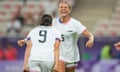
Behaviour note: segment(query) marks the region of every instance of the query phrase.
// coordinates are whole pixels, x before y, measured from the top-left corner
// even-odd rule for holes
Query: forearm
[[[24,66],[27,65],[28,65],[28,61],[30,54],[31,53],[27,50],[26,50],[24,58]]]
[[[55,65],[58,65],[59,59],[59,50],[60,42],[61,41],[57,40],[54,45],[54,57]]]
[[[88,48],[92,48],[93,46],[94,41],[94,37],[90,32],[86,30],[87,31],[83,32],[83,35],[87,37],[88,39],[88,41],[86,43],[86,47]]]
[[[94,37],[92,33],[90,33],[87,29],[84,33],[83,31],[83,35],[89,39],[89,40],[94,41]]]
[[[59,48],[56,48],[54,51],[55,61],[56,66],[57,65],[59,60]]]
[[[29,40],[27,43],[27,47],[25,52],[24,61],[24,66],[27,65],[28,65],[28,60],[30,55],[31,49],[31,42]]]
[[[88,38],[89,40],[94,41],[94,37],[91,32],[90,34],[89,32]]]

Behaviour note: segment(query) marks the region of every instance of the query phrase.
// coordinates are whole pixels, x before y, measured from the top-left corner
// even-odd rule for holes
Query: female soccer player
[[[92,34],[88,31],[86,27],[80,23],[81,22],[71,17],[70,15],[72,8],[70,4],[66,1],[63,1],[59,3],[59,6],[58,11],[60,16],[57,18],[53,20],[53,25],[54,23],[53,27],[54,25],[60,32],[61,30],[62,36],[62,41],[60,47],[60,64],[63,66],[59,66],[62,68],[60,69],[66,69],[66,72],[75,72],[76,64],[80,59],[79,52],[77,45],[77,41],[79,36],[81,35],[79,34],[82,34],[88,38],[88,41],[86,43],[86,47],[90,48],[92,47],[94,42],[94,38]]]
[[[61,30],[62,36],[61,34],[62,38],[62,41],[60,47],[60,53],[59,70],[64,70],[62,71],[61,72],[65,71],[68,72],[75,72],[76,66],[76,64],[80,59],[78,48],[77,43],[78,38],[80,34],[82,34],[88,38],[88,41],[86,43],[86,47],[91,48],[93,46],[94,40],[94,36],[89,32],[85,26],[80,23],[81,22],[71,17],[70,15],[72,8],[70,4],[66,1],[63,1],[59,3],[59,6],[58,11],[60,16],[59,17],[54,19],[53,22],[53,26],[55,26],[60,32]],[[21,47],[25,42],[24,40],[23,40],[21,40],[18,42]]]
[[[51,72],[53,69],[52,70],[54,64],[54,69],[56,72],[58,69],[59,52],[59,48],[61,37],[61,35],[57,29],[51,26],[52,24],[52,17],[49,15],[43,15],[41,19],[41,21],[40,26],[38,26],[31,30],[27,37],[27,39],[28,39],[26,43],[27,43],[27,47],[25,52],[24,61],[24,72],[28,71],[33,72]]]

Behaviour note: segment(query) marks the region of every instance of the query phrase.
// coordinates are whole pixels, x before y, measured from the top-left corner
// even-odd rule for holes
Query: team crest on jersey
[[[73,32],[73,30],[69,30],[66,32]]]

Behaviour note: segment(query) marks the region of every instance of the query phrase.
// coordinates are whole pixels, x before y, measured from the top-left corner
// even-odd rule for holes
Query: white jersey
[[[43,26],[39,26],[30,31],[29,35],[27,37],[28,39],[29,37],[32,43],[31,54],[30,52],[29,62],[31,60],[46,61],[54,61],[54,44],[56,39],[60,39],[61,37],[61,35],[56,28],[49,26],[50,27]]]
[[[68,21],[70,22],[64,23],[66,24],[61,23],[59,18],[57,18],[53,20],[53,25],[60,31],[61,31],[62,36],[62,40],[60,48],[60,58],[65,61],[68,62],[76,62],[80,60],[79,52],[78,48],[77,41],[79,37],[79,33],[80,35],[85,29],[86,31],[86,27],[84,26],[78,21],[72,18]]]

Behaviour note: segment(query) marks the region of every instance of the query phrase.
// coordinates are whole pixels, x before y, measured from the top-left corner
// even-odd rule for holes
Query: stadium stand
[[[117,1],[111,0],[108,1],[110,2],[106,2],[109,0],[99,0],[101,1],[95,0],[89,0],[91,1],[85,0],[81,0],[76,2],[77,4],[77,6],[75,8],[73,13],[72,14],[75,18],[79,19],[85,26],[87,26],[88,29],[96,36],[120,36],[120,29],[119,31],[120,26],[119,28],[120,22],[120,2],[119,2],[120,0],[115,0]],[[108,28],[104,28],[103,25],[106,26],[108,26]],[[114,27],[115,26],[117,27]]]
[[[2,0],[4,1],[0,1],[0,28],[1,26],[0,31],[3,32],[3,35],[0,36],[2,36],[6,35],[6,25],[9,20],[14,16],[15,16],[19,8],[20,10],[21,8],[21,13],[24,17],[25,16],[31,13],[33,16],[33,17],[36,21],[37,22],[38,17],[44,12],[49,9],[49,11],[52,15],[53,10],[56,10],[57,13],[57,9],[53,9],[54,7],[58,7],[56,6],[58,2],[59,1],[53,0],[27,0],[26,4],[25,6],[23,0]],[[23,35],[27,33],[28,31],[29,33],[29,29],[30,31],[32,27],[28,26],[26,26],[22,28],[22,31]],[[51,5],[49,4],[53,5],[53,8],[48,8],[50,6],[46,6],[48,5],[46,4]],[[52,2],[57,3],[54,5],[50,3],[52,3]],[[26,16],[25,18],[27,18]]]

